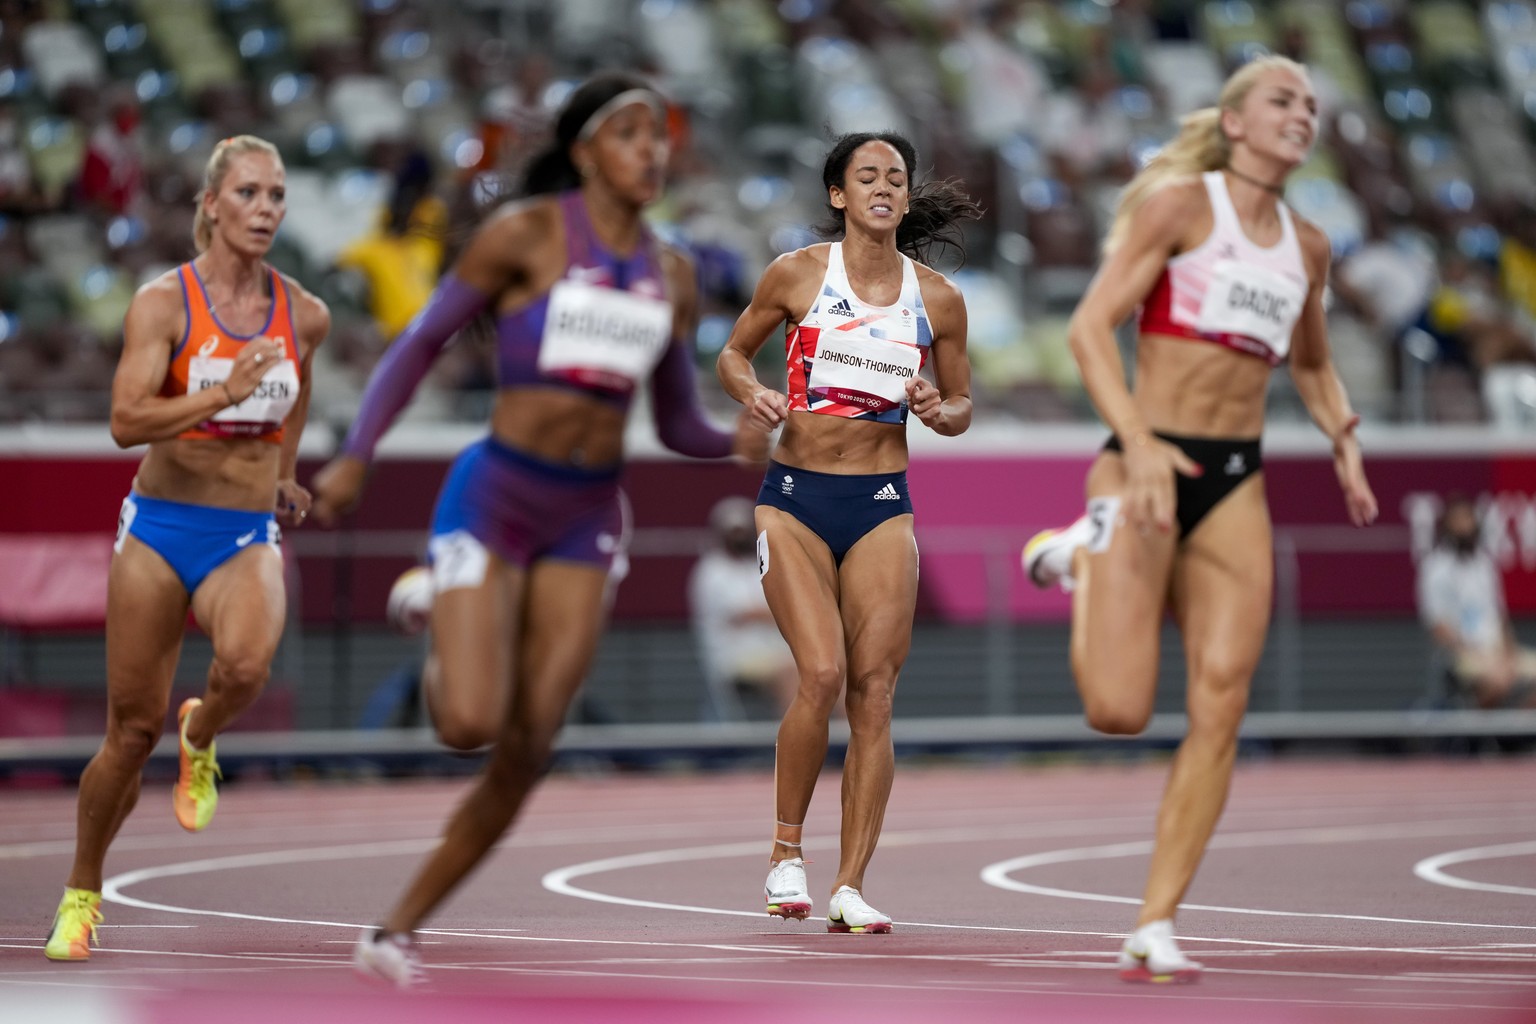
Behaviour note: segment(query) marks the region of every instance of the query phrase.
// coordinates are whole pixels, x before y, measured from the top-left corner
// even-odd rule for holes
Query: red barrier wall
[[[1451,489],[1470,493],[1483,502],[1489,541],[1506,574],[1509,602],[1516,614],[1536,612],[1536,453],[1372,455],[1367,465],[1383,511],[1379,526],[1359,533],[1348,528],[1331,463],[1324,454],[1266,456],[1270,503],[1282,547],[1296,546],[1299,606],[1305,615],[1412,614],[1413,554],[1429,544],[1440,497]],[[1045,454],[937,456],[916,454],[910,471],[922,556],[921,614],[956,620],[980,619],[988,613],[988,562],[1007,558],[1002,599],[1013,619],[1064,619],[1068,608],[1062,595],[1036,593],[1016,569],[1016,552],[1036,529],[1069,521],[1081,509],[1081,482],[1090,456]],[[0,534],[111,534],[138,460],[130,456],[0,456],[6,499],[0,503]],[[731,465],[638,459],[625,474],[638,528],[701,527],[711,503],[725,494],[755,494],[760,475]],[[387,585],[412,559],[406,554],[356,560],[350,565],[325,552],[333,541],[294,535],[302,580],[302,616],[315,624],[349,617],[365,621],[380,618]],[[352,519],[352,542],[366,539],[365,531],[424,532],[447,458],[385,459],[377,465],[362,507]],[[684,583],[692,558],[670,555],[639,558],[620,592],[614,615],[627,619],[679,619],[685,615]],[[309,460],[300,467],[303,481],[318,467]],[[345,551],[349,537],[334,541]]]

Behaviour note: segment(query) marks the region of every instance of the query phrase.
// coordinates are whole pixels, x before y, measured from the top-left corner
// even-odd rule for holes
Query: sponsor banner
[[[1265,482],[1275,529],[1278,578],[1293,582],[1297,606],[1305,616],[1413,616],[1415,559],[1429,548],[1444,495],[1455,490],[1472,496],[1482,512],[1486,542],[1503,572],[1512,613],[1536,615],[1536,455],[1492,453],[1368,456],[1369,475],[1381,505],[1381,520],[1369,530],[1349,526],[1331,462],[1325,454],[1265,456]],[[922,564],[918,615],[952,621],[981,621],[998,613],[1016,621],[1066,620],[1070,608],[1066,594],[1038,591],[1024,578],[1018,561],[1023,544],[1039,529],[1068,524],[1083,511],[1083,483],[1092,455],[915,455],[909,472]],[[623,485],[633,504],[638,537],[633,571],[618,592],[616,618],[676,621],[686,617],[686,578],[694,559],[688,550],[714,502],[729,494],[755,496],[761,475],[728,463],[642,459],[626,468]],[[0,534],[97,534],[111,538],[137,463],[133,458],[94,456],[0,457],[9,500],[0,504]],[[416,556],[404,550],[397,555],[361,558],[343,567],[330,554],[299,557],[304,620],[318,625],[345,617],[381,621],[389,584]],[[390,531],[397,539],[419,534],[423,547],[433,503],[450,459],[384,459],[377,464],[360,509],[349,520],[355,531]],[[304,460],[298,478],[305,483],[321,463]],[[298,549],[313,525],[285,536]]]

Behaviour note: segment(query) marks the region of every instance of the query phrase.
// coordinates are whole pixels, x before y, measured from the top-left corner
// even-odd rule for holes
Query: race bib
[[[124,499],[120,510],[116,534],[113,546],[114,553],[121,553],[127,536],[128,536],[137,513],[137,507],[130,492]]]
[[[284,359],[275,364],[263,377],[252,394],[237,404],[223,408],[207,421],[215,425],[221,433],[255,435],[275,430],[284,420],[295,404],[299,393],[299,379],[296,365],[292,360]],[[198,355],[190,359],[187,390],[191,394],[218,387],[228,380],[233,366],[234,359]]]
[[[1300,315],[1305,296],[1305,289],[1289,278],[1273,271],[1236,260],[1221,260],[1216,263],[1194,325],[1200,332],[1243,336],[1262,343],[1278,358],[1284,359],[1288,352],[1292,330]]]
[[[899,406],[906,399],[905,386],[921,366],[922,352],[918,347],[850,332],[825,330],[820,333],[807,384],[807,392],[818,397],[875,411],[885,411]]]
[[[550,293],[538,361],[539,372],[591,386],[626,391],[651,374],[671,341],[672,311],[669,302],[574,280],[561,280]]]

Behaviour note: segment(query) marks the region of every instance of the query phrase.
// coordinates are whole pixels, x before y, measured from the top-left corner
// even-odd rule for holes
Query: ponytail
[[[1227,167],[1231,157],[1231,146],[1221,127],[1222,111],[1240,109],[1245,98],[1263,73],[1279,67],[1306,76],[1305,66],[1283,56],[1269,55],[1249,61],[1233,73],[1224,84],[1217,105],[1199,109],[1183,117],[1177,135],[1152,157],[1123,189],[1103,247],[1107,255],[1124,241],[1131,217],[1152,194],[1173,181]]]

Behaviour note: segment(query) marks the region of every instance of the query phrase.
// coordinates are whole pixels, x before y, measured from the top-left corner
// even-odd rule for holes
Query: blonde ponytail
[[[214,148],[206,166],[204,183],[196,198],[196,209],[193,227],[194,245],[199,253],[206,252],[211,245],[213,225],[205,213],[205,197],[217,194],[234,158],[248,153],[257,152],[269,155],[281,165],[281,155],[272,143],[253,135],[239,135],[221,140]]]
[[[1221,128],[1221,113],[1226,110],[1237,111],[1262,74],[1273,69],[1289,70],[1305,78],[1307,74],[1304,65],[1283,56],[1270,55],[1250,61],[1236,70],[1225,82],[1217,105],[1199,109],[1183,117],[1177,135],[1151,158],[1124,188],[1120,196],[1113,221],[1103,246],[1106,256],[1124,240],[1132,215],[1157,190],[1177,180],[1226,167],[1231,157],[1230,143]]]

